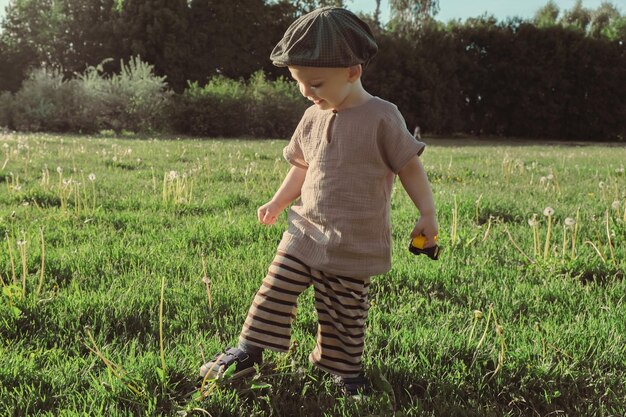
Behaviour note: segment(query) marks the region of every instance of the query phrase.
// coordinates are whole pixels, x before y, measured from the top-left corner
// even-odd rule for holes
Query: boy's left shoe
[[[341,389],[345,395],[345,396],[350,397],[357,399],[361,399],[366,398],[370,390],[370,384],[368,379],[362,374],[358,375],[360,376],[355,377],[347,378],[335,376],[333,378],[335,382]]]

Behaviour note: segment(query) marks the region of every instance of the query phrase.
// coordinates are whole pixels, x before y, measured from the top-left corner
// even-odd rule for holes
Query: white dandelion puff
[[[544,216],[552,216],[554,213],[554,209],[551,207],[546,207],[543,212]]]

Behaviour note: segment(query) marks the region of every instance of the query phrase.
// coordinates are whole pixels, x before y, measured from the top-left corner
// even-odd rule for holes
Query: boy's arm
[[[281,185],[271,200],[259,208],[257,212],[259,222],[265,225],[269,225],[274,224],[282,211],[293,201],[300,196],[302,186],[306,176],[307,169],[295,166],[292,166]]]
[[[418,156],[416,155],[402,167],[398,173],[401,182],[405,190],[420,212],[420,217],[411,233],[411,238],[420,235],[424,235],[427,239],[426,245],[427,247],[436,245],[435,237],[438,233],[437,216],[432,191],[424,168]]]

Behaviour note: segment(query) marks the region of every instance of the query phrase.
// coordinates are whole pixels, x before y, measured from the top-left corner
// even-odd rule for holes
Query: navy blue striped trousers
[[[240,341],[246,344],[281,352],[289,351],[291,337],[291,327],[295,314],[298,296],[312,284],[315,294],[315,306],[318,316],[317,345],[308,358],[312,363],[324,371],[343,377],[354,377],[360,374],[362,366],[361,361],[364,345],[364,327],[369,308],[368,293],[370,278],[353,278],[329,274],[311,268],[295,257],[278,251],[250,308],[240,336]]]

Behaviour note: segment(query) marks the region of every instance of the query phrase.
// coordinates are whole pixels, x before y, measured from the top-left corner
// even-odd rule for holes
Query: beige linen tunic
[[[311,106],[306,111],[284,152],[285,158],[293,165],[307,169],[300,197],[288,211],[289,225],[277,249],[298,257],[310,267],[329,273],[354,277],[365,277],[386,273],[391,268],[391,242],[390,199],[394,176],[413,156],[421,154],[425,145],[414,138],[407,129],[404,119],[395,105],[375,96],[364,104],[336,112]]]

